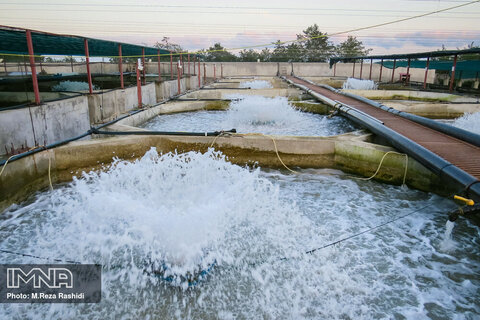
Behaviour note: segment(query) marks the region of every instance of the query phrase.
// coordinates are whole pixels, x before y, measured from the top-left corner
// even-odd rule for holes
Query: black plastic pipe
[[[448,135],[467,142],[476,146],[480,147],[480,135],[472,132],[430,119],[415,115],[392,108],[360,96],[346,92],[336,91],[340,94],[360,101],[368,104],[372,106],[397,115],[437,131],[444,133]]]
[[[325,103],[342,111],[344,116],[380,136],[384,137],[396,148],[408,154],[431,170],[441,178],[445,179],[453,183],[458,187],[462,188],[466,195],[476,201],[480,201],[480,181],[466,172],[460,169],[434,153],[402,135],[378,122],[366,116],[362,113],[351,107],[346,107],[341,104],[321,95],[306,87],[295,83],[283,77],[281,78],[303,90],[317,99]],[[339,91],[332,89],[336,92]]]
[[[113,135],[159,135],[182,136],[216,136],[221,135],[227,133],[236,133],[236,129],[232,129],[227,131],[201,132],[180,132],[158,131],[101,131],[95,128],[96,129],[92,129],[92,133],[96,134]]]

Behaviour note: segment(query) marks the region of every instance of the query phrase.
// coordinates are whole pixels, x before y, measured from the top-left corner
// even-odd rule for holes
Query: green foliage
[[[463,54],[459,56],[458,57],[458,61],[476,60],[480,60],[480,54],[474,53],[470,54]],[[439,57],[431,58],[432,61],[449,61],[453,60],[453,56],[442,56],[444,57]],[[459,50],[464,50],[468,49],[479,48],[479,46],[475,46],[473,41],[472,43],[468,45],[463,48],[456,48]],[[447,51],[446,47],[442,43],[442,48],[436,51]]]
[[[344,57],[365,56],[369,54],[369,52],[373,49],[365,49],[362,42],[355,37],[351,36],[348,36],[347,40],[341,43],[337,46],[337,55]]]
[[[260,53],[252,49],[246,50],[248,49],[245,49],[239,52],[239,61],[246,62],[256,62],[258,58],[259,60],[260,58]]]
[[[227,49],[220,45],[220,43],[215,43],[214,45],[203,52],[205,61],[216,62],[229,62],[238,61],[238,57],[231,53],[225,50]]]
[[[265,48],[260,52],[253,50],[242,50],[239,55],[238,61],[255,61],[259,58],[261,61],[282,62],[326,62],[333,56],[349,56],[366,55],[373,49],[366,49],[361,41],[351,35],[343,42],[336,46],[330,41],[327,34],[320,31],[318,25],[315,24],[302,31],[303,33],[297,35],[297,41],[286,44],[278,40],[274,44],[273,50]]]
[[[322,33],[319,29],[318,25],[314,24],[303,31],[303,34],[297,35],[297,39],[302,41],[301,43],[303,48],[302,61],[307,62],[326,62],[334,53],[335,47],[328,37],[326,33]]]

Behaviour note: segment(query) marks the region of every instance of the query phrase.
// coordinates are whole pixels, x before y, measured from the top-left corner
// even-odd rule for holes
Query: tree
[[[373,49],[365,49],[365,48],[362,42],[355,37],[353,36],[348,36],[347,40],[339,44],[336,48],[337,53],[336,54],[342,57],[346,57],[365,56],[369,54],[369,52]]]
[[[279,39],[275,44],[275,48],[272,53],[270,60],[273,61],[278,62],[301,61],[301,57],[303,54],[303,48],[301,44],[295,42],[288,45],[282,44]]]
[[[259,57],[261,61],[266,62],[271,61],[272,54],[270,50],[271,49],[265,48],[259,53]]]
[[[230,53],[219,43],[215,43],[214,46],[210,47],[206,50],[203,50],[205,58],[205,61],[218,62],[233,62],[238,60],[237,56],[234,55]]]
[[[157,41],[154,45],[156,48],[165,50],[173,52],[183,52],[184,50],[180,45],[173,43],[172,44],[169,40],[171,39],[168,37],[163,37],[163,39],[159,42]]]
[[[303,30],[303,34],[297,36],[297,40],[300,40],[302,50],[298,52],[301,53],[301,61],[310,62],[325,62],[333,55],[335,48],[333,44],[329,39],[326,33],[322,33],[319,29],[318,24],[313,24],[315,25],[310,26],[305,30]]]
[[[271,55],[270,61],[277,62],[284,62],[288,61],[287,48],[280,40],[277,40],[275,43],[275,47]]]
[[[254,50],[252,49],[246,50],[248,49],[245,49],[239,52],[239,61],[246,62],[256,62],[258,58],[259,60],[260,58],[260,54]]]

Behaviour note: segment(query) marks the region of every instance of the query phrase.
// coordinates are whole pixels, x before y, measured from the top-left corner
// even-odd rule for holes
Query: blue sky
[[[152,45],[165,36],[189,50],[205,48],[216,42],[230,48],[272,43],[277,40],[295,39],[295,35],[316,22],[323,32],[334,33],[417,15],[469,2],[457,0],[378,0],[350,1],[345,0],[325,1],[250,1],[188,1],[176,2],[172,1],[88,0],[41,1],[29,0],[0,0],[0,24],[28,28],[58,33],[79,35],[141,44]],[[449,49],[462,48],[471,43],[480,45],[480,2],[471,5],[431,16],[348,34],[358,37],[369,48],[373,48],[372,54],[416,52],[437,49],[444,45]],[[347,34],[331,38],[337,43],[346,39]]]

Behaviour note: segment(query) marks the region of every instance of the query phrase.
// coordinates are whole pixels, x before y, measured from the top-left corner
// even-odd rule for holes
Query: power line
[[[340,11],[349,12],[391,12],[391,10],[385,9],[361,9],[357,8],[353,9],[341,8],[331,8],[326,7],[322,8],[315,8],[307,7],[309,8],[295,7],[269,7],[221,6],[186,5],[171,5],[149,4],[112,4],[90,3],[51,3],[25,2],[21,3],[17,2],[5,2],[0,4],[6,5],[25,6],[31,7],[32,6],[39,6],[43,7],[47,6],[82,7],[96,7],[123,8],[135,7],[167,8],[190,9],[214,9],[251,10],[262,10],[277,11],[288,10],[290,13],[292,10],[301,11],[331,11],[336,12]],[[410,13],[417,13],[423,11],[417,10],[395,10],[395,12]],[[462,14],[476,14],[471,12],[456,12]],[[448,1],[451,2],[469,2],[467,1]],[[131,12],[129,9],[127,12]]]
[[[299,39],[292,40],[280,41],[273,43],[253,45],[234,48],[225,48],[222,50],[209,50],[193,52],[178,52],[175,54],[187,54],[196,53],[203,54],[211,52],[234,51],[245,49],[264,47],[268,47],[274,45],[281,45],[289,43],[302,42],[323,38],[336,36],[371,29],[407,21],[440,13],[467,6],[476,3],[480,2],[480,0],[472,1],[458,5],[421,14],[405,18],[403,18],[391,21],[363,27],[348,30],[329,34],[322,34],[318,36],[311,37],[307,37]],[[161,56],[167,55],[169,54],[161,54]],[[137,56],[130,56],[133,57],[139,57]],[[9,55],[15,55],[14,53]],[[110,57],[116,57],[115,55]],[[128,57],[124,56],[126,58]]]

